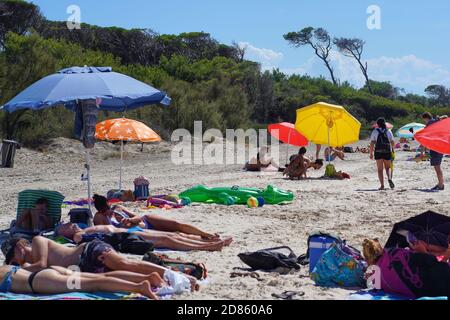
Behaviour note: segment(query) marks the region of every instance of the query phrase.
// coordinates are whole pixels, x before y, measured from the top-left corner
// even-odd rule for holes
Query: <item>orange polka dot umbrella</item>
[[[161,142],[161,137],[157,133],[143,123],[137,121],[124,118],[117,119],[107,120],[96,125],[96,138],[99,140],[116,141],[139,142],[145,143],[152,142]]]
[[[161,137],[144,123],[124,118],[119,119],[115,119],[107,120],[96,125],[96,139],[110,141],[120,141],[121,143],[120,179],[119,186],[119,190],[122,190],[122,172],[123,164],[124,142],[139,142],[143,143],[156,142],[161,142]]]

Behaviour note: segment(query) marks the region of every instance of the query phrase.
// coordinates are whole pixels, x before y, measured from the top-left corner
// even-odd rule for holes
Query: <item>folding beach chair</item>
[[[1,235],[6,233],[11,236],[20,235],[27,238],[31,238],[42,233],[47,232],[55,228],[56,225],[60,222],[61,218],[61,208],[63,201],[65,197],[60,193],[55,191],[41,190],[26,190],[19,193],[16,220],[12,222],[10,228],[6,230],[0,232]],[[47,199],[48,203],[48,207],[47,214],[51,217],[52,227],[50,230],[40,230],[40,232],[36,233],[30,230],[26,230],[19,228],[15,226],[15,221],[19,220],[22,215],[26,209],[30,209],[35,207],[37,201],[42,198]]]

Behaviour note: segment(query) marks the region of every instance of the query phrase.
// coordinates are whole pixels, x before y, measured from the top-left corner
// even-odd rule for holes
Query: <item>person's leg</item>
[[[36,293],[49,295],[54,294],[74,292],[123,292],[138,293],[146,296],[152,299],[158,299],[151,290],[151,284],[147,281],[138,284],[112,277],[105,277],[101,275],[96,277],[91,275],[87,277],[83,276],[83,273],[68,275],[62,274],[55,270],[49,269],[40,272],[33,280],[33,288]],[[77,280],[79,280],[79,287],[76,286]]]
[[[341,159],[339,160],[344,160],[345,158],[345,154],[343,152],[337,151],[332,155],[333,160],[337,158]]]
[[[145,281],[148,281],[151,285],[153,287],[161,287],[167,284],[165,282],[162,278],[158,273],[154,272],[148,275],[131,272],[125,271],[111,271],[113,272],[109,272],[102,274],[103,276],[108,277],[116,278],[135,283],[141,283]]]
[[[159,274],[155,272],[147,275],[143,274],[135,273],[127,271],[112,271],[108,272],[99,274],[89,273],[82,273],[82,276],[86,278],[92,278],[97,279],[100,277],[109,277],[116,278],[135,283],[141,283],[145,281],[149,281],[152,287],[160,287],[166,284]],[[71,270],[67,269],[63,267],[57,267],[53,266],[52,268],[62,274],[69,276],[75,273]]]
[[[391,169],[391,161],[389,160],[384,160],[383,163],[384,168],[388,179],[391,179],[391,173],[390,175]]]
[[[380,182],[380,189],[384,189],[384,167],[383,169],[384,164],[384,160],[380,159],[382,160],[376,160],[377,166],[378,177]]]
[[[174,220],[169,219],[158,216],[148,215],[144,217],[149,223],[149,224],[153,226],[155,230],[167,231],[168,232],[181,232],[186,234],[195,235],[208,239],[219,239],[219,236],[216,234],[211,234],[203,231],[198,228],[191,225],[187,224],[180,223]]]
[[[192,240],[180,237],[176,235],[170,236],[162,235],[164,236],[154,236],[148,239],[154,243],[155,248],[160,248],[176,250],[187,251],[221,251],[225,245],[224,241],[210,242],[196,242]]]
[[[316,160],[319,159],[320,159],[320,154],[322,146],[320,145],[316,145]]]
[[[140,232],[135,232],[136,235],[140,236],[149,241],[154,242],[155,246],[161,248],[160,244],[164,243],[167,244],[174,245],[174,241],[181,242],[185,245],[189,245],[193,246],[192,249],[185,249],[188,250],[199,250],[194,248],[200,248],[213,246],[228,245],[232,242],[232,238],[221,239],[213,240],[205,240],[199,237],[200,236],[185,235],[173,232],[158,231],[152,230],[147,230]]]
[[[146,275],[151,274],[156,272],[160,277],[164,277],[165,273],[168,269],[146,261],[131,259],[127,259],[126,257],[115,252],[111,252],[105,257],[104,262],[105,266],[111,270],[116,271],[127,271]],[[197,280],[195,278],[188,275],[184,275],[190,280],[193,290],[198,290]]]
[[[434,166],[434,168],[436,172],[438,180],[438,185],[440,188],[444,188],[444,178],[442,169],[440,165],[436,165],[438,166]]]

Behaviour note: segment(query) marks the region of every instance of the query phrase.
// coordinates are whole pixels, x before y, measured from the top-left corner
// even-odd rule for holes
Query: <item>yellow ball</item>
[[[259,207],[259,203],[258,199],[254,197],[250,197],[247,202],[248,207],[251,208],[255,208]]]

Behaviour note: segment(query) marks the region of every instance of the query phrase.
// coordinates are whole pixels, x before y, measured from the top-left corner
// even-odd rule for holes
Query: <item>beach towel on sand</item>
[[[445,300],[443,301],[448,300],[448,298],[443,296],[439,297],[425,297],[417,299],[413,299],[398,295],[385,293],[384,291],[378,291],[372,290],[374,291],[362,291],[350,294],[350,295],[347,300]]]
[[[4,293],[0,293],[0,301],[5,300],[148,300],[147,298],[139,295],[133,295],[122,293],[69,293],[54,295],[30,295],[22,294]]]

